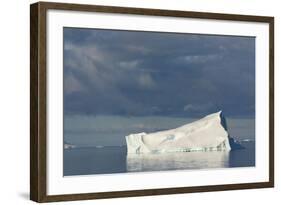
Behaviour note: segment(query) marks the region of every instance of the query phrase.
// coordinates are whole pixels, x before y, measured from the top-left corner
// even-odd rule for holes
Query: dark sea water
[[[143,154],[127,155],[126,146],[115,146],[93,147],[79,147],[68,149],[64,149],[64,176],[80,175],[103,174],[134,172],[156,171],[175,170],[208,169],[217,168],[248,167],[255,166],[255,141],[241,142],[245,149],[235,150],[228,152],[223,151],[203,152],[190,152],[172,153],[150,154]]]

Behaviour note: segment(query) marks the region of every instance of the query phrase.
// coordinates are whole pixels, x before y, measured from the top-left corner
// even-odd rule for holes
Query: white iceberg
[[[68,143],[64,141],[64,149],[71,149],[76,148],[76,146],[72,144]]]
[[[221,112],[211,114],[201,119],[174,129],[167,130],[151,133],[144,133],[131,134],[125,137],[127,146],[127,153],[130,154],[153,153],[189,152],[196,151],[230,151],[232,141],[227,131],[226,122],[226,121]]]

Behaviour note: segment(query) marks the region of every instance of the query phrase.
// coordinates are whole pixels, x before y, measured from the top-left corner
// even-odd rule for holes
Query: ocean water
[[[227,118],[228,133],[237,140],[241,142],[245,149],[226,152],[192,152],[131,155],[127,155],[125,136],[132,133],[147,132],[154,132],[160,130],[175,128],[184,124],[192,122],[197,119],[166,117],[135,117],[101,116],[65,116],[64,121],[64,142],[75,146],[76,148],[64,149],[64,155],[63,159],[64,167],[64,176],[78,175],[107,174],[133,172],[176,170],[210,169],[215,168],[248,167],[255,166],[255,119],[235,119]]]
[[[236,150],[228,152],[224,151],[202,152],[163,153],[161,154],[145,154],[127,155],[126,146],[116,146],[94,147],[84,147],[68,149],[64,149],[64,176],[82,175],[101,174],[111,174],[116,173],[137,172],[161,171],[170,170],[185,170],[204,169],[221,168],[244,167],[248,167],[255,166],[255,141],[246,141],[241,143],[246,149]]]

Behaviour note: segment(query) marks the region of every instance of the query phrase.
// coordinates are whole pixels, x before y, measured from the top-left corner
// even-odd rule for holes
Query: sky
[[[64,28],[63,36],[64,40],[64,115],[116,116],[133,117],[156,116],[197,118],[221,110],[227,117],[250,118],[255,117],[255,37],[223,36],[151,32],[106,30],[96,29]]]

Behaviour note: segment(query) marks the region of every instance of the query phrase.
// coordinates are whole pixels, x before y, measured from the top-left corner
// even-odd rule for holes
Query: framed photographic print
[[[184,193],[274,187],[274,17],[164,10],[39,2],[31,5],[30,34],[31,89],[30,182],[30,198],[36,202],[43,202]]]

